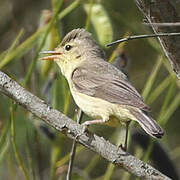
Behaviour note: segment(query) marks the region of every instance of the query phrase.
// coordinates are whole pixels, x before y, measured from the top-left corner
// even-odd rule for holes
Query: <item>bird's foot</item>
[[[82,133],[84,133],[88,131],[89,124],[86,120],[86,122],[82,123],[83,129],[82,128]]]
[[[89,124],[86,122],[85,122],[81,124],[82,128],[82,131],[76,135],[75,139],[79,139],[78,138],[85,133],[89,132],[88,131]]]
[[[119,148],[122,148],[120,149],[126,152],[127,150],[127,148],[124,144],[124,147],[121,143],[119,146]]]
[[[83,126],[82,131],[75,137],[76,139],[80,136],[83,135],[83,134],[88,132],[88,128],[90,125],[97,124],[101,124],[107,122],[105,120],[101,119],[96,119],[98,120],[86,121],[80,125]]]

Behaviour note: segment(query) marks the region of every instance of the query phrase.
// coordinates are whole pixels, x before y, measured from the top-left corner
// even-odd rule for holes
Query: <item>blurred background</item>
[[[66,115],[75,120],[77,119],[78,109],[72,98],[67,84],[59,69],[55,63],[47,62],[41,62],[39,59],[41,50],[53,50],[59,43],[67,32],[75,28],[84,28],[93,34],[93,36],[104,50],[107,56],[107,60],[113,63],[127,74],[131,82],[142,95],[147,103],[152,109],[152,115],[165,130],[164,138],[152,141],[152,138],[147,137],[138,125],[134,123],[130,126],[129,146],[128,151],[142,160],[151,164],[162,172],[168,175],[174,179],[178,179],[177,173],[180,168],[180,145],[179,141],[180,131],[180,123],[179,119],[180,115],[180,84],[172,71],[169,63],[156,39],[148,39],[134,40],[107,48],[106,44],[129,35],[142,34],[150,34],[152,32],[149,26],[143,24],[144,18],[133,1],[113,0],[41,0],[0,0],[0,69],[5,72],[31,92],[41,98]],[[72,143],[72,141],[48,126],[21,107],[14,104],[11,100],[0,93],[0,179],[34,179],[40,179],[44,180],[49,179],[65,179]],[[98,180],[105,179],[110,179],[114,180],[119,179],[136,179],[121,169],[113,166],[96,154],[78,144],[73,168],[72,179],[94,179]],[[95,125],[89,128],[93,132],[107,139],[114,144],[119,145],[123,142],[124,134],[124,128],[120,126],[116,128],[99,125]],[[180,3],[177,1],[173,1],[179,11]],[[83,121],[91,119],[84,114]]]

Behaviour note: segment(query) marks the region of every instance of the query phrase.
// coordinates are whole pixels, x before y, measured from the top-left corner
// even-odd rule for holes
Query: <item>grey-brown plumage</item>
[[[107,101],[113,103],[121,105],[127,105],[127,107],[130,111],[138,120],[138,122],[145,131],[149,134],[154,137],[160,138],[164,133],[161,127],[157,123],[156,121],[151,118],[148,114],[150,109],[144,102],[140,94],[136,90],[129,82],[121,71],[107,62],[102,59],[100,59],[94,63],[86,64],[82,64],[81,67],[75,69],[72,76],[73,81],[77,90],[82,93],[90,96],[99,98]],[[130,107],[136,107],[142,111],[137,111]],[[92,62],[95,59],[91,59]]]
[[[88,32],[81,28],[77,28],[79,29],[75,29],[68,33],[63,39],[59,46],[60,47],[65,46],[65,45],[74,41],[81,41],[81,43],[84,48],[85,49],[81,49],[81,51],[85,50],[85,51],[87,50],[86,47],[90,49],[89,50],[92,52],[88,55],[91,56],[101,57],[103,59],[105,58],[105,54],[104,51],[103,51],[92,37],[91,33]]]
[[[106,123],[107,121],[111,121],[111,117],[115,117],[120,122],[128,124],[130,120],[134,120],[138,122],[145,131],[152,136],[157,138],[161,137],[164,133],[161,127],[149,116],[149,112],[150,108],[145,104],[140,94],[136,90],[129,82],[125,74],[105,60],[105,55],[103,51],[95,41],[92,37],[91,34],[83,29],[75,29],[66,35],[63,40],[53,53],[49,52],[55,55],[44,58],[45,59],[54,59],[60,67],[62,72],[68,81],[70,88],[72,94],[76,103],[84,112],[93,117],[101,117],[101,119],[88,122],[84,125],[99,123]]]
[[[133,106],[143,110],[147,111],[151,109],[144,103],[142,98],[133,86],[130,85],[127,80],[123,79],[122,73],[117,69],[113,66],[103,60],[100,60],[95,63],[88,64],[88,66],[84,64],[74,70],[72,77],[72,79],[74,83],[77,90],[82,93],[91,96],[103,99],[109,102],[117,104],[124,105]],[[93,59],[90,60],[93,61]]]

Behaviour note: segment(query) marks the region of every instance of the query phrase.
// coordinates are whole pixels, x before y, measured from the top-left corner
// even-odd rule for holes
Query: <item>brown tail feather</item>
[[[163,130],[157,123],[157,122],[147,115],[141,111],[132,110],[131,108],[130,112],[136,117],[137,121],[140,125],[147,133],[153,137],[160,138],[164,135],[164,131]]]

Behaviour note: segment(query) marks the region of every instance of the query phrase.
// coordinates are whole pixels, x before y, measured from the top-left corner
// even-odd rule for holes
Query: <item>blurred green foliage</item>
[[[111,63],[115,60],[118,53],[124,52],[128,59],[128,74],[131,82],[142,94],[147,104],[151,106],[152,110],[152,115],[163,127],[166,133],[161,140],[155,140],[159,142],[167,152],[178,170],[180,167],[180,147],[179,143],[180,127],[179,119],[180,115],[180,84],[177,80],[157,40],[155,39],[145,39],[128,42],[109,48],[105,48],[105,44],[113,40],[118,39],[130,34],[140,34],[151,33],[151,29],[142,24],[143,18],[135,5],[132,1],[98,0],[51,0],[32,0],[21,0],[7,1],[0,0],[0,69],[6,72],[30,91],[42,98],[54,107],[70,117],[76,120],[77,108],[71,96],[67,82],[61,74],[55,63],[45,62],[38,61],[40,51],[54,49],[66,33],[75,28],[83,27],[92,33],[94,37],[104,49]],[[71,146],[72,142],[61,134],[52,129],[20,107],[16,105],[0,93],[0,179],[65,179]],[[79,145],[77,149],[73,171],[72,179],[134,179],[129,174],[102,159],[101,157]],[[89,128],[92,131],[118,145],[123,142],[124,130],[121,126],[116,129],[109,127],[97,125]],[[151,152],[153,148],[154,141],[149,144],[149,149],[145,150],[136,145],[128,151],[147,162],[151,161]],[[131,133],[140,129],[135,123],[131,127]],[[90,119],[84,115],[83,120]],[[131,144],[131,136],[128,143]]]

